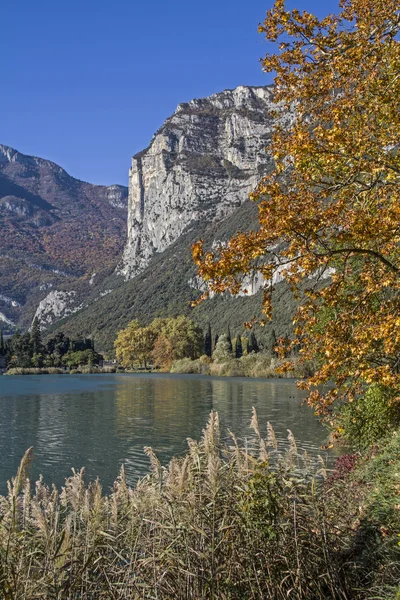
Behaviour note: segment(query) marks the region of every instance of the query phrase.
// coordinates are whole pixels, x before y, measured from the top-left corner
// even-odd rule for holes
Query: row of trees
[[[256,353],[260,352],[260,347],[255,335],[254,331],[251,331],[249,338],[243,337],[239,334],[233,340],[231,336],[230,328],[229,326],[225,337],[228,345],[229,353],[237,358],[241,358],[244,353],[249,354],[253,352]],[[211,358],[217,346],[219,339],[219,334],[216,334],[213,341],[213,338],[210,323],[204,335],[204,354]]]
[[[174,360],[188,357],[192,359],[198,358],[203,352],[204,344],[203,333],[198,325],[186,317],[182,316],[175,318],[156,318],[149,326],[141,326],[138,320],[131,321],[126,328],[120,331],[114,344],[117,357],[121,365],[128,368],[138,363],[145,368],[150,364],[164,368],[169,368]]]
[[[42,336],[38,320],[34,319],[30,332],[22,333],[18,332],[10,338],[4,341],[3,336],[0,334],[0,352],[5,358],[7,367],[12,368],[19,367],[23,368],[62,367],[68,367],[72,368],[84,365],[98,364],[103,357],[95,351],[93,339],[85,339],[72,340],[61,332],[44,342]]]
[[[139,363],[142,367],[147,368],[150,364],[165,369],[169,369],[174,361],[185,358],[196,359],[203,355],[211,358],[218,345],[219,337],[218,333],[213,337],[210,324],[204,335],[201,327],[185,316],[180,316],[176,318],[156,318],[149,326],[141,326],[138,320],[131,321],[126,328],[120,331],[114,345],[117,357],[121,365],[127,368]],[[251,332],[249,339],[243,338],[239,334],[233,340],[229,329],[225,336],[228,346],[229,355],[239,358],[245,353],[256,352],[260,350],[255,334]]]

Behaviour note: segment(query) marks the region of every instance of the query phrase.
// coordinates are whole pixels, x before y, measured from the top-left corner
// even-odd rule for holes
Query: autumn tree
[[[151,327],[141,327],[137,320],[132,320],[126,328],[120,331],[114,344],[116,351],[117,358],[123,366],[129,368],[138,363],[146,368],[151,359],[155,341],[157,337],[155,330]]]
[[[200,274],[214,292],[229,291],[235,295],[243,288],[245,277],[256,270],[263,275],[265,282],[263,309],[266,320],[271,316],[272,278],[278,269],[294,290],[305,294],[296,317],[296,332],[303,360],[313,359],[318,368],[306,384],[309,388],[331,380],[336,385],[326,393],[310,392],[310,401],[321,414],[329,414],[336,399],[353,401],[371,384],[382,386],[400,395],[400,115],[399,108],[400,86],[400,8],[398,0],[340,0],[340,14],[320,19],[310,13],[286,9],[284,0],[277,0],[259,29],[277,49],[263,58],[264,71],[275,72],[275,129],[269,151],[275,165],[271,173],[262,179],[252,197],[259,207],[259,230],[236,234],[226,246],[212,252],[206,252],[201,241],[194,245],[193,255]]]
[[[195,322],[184,316],[180,316],[175,318],[158,318],[153,321],[151,326],[164,341],[156,344],[155,351],[155,364],[164,368],[169,368],[174,360],[178,360],[184,358],[197,359],[203,352],[204,342],[202,330]],[[162,348],[162,343],[164,343],[164,351]]]

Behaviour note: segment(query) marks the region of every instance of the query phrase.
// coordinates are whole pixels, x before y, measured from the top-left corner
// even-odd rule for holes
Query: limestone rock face
[[[36,311],[35,316],[38,320],[42,329],[44,329],[54,321],[65,317],[80,309],[82,306],[76,306],[75,301],[76,291],[70,291],[66,292],[64,291],[53,290],[40,302]]]
[[[133,157],[129,177],[128,222],[128,235],[120,271],[129,280],[145,268],[154,253],[163,251],[177,239],[192,224],[200,219],[220,220],[229,215],[245,201],[262,176],[267,173],[271,165],[271,159],[265,149],[269,143],[273,122],[270,110],[274,107],[272,99],[272,87],[251,87],[241,86],[233,90],[227,90],[203,99],[196,99],[178,106],[175,112],[154,136],[148,148]]]

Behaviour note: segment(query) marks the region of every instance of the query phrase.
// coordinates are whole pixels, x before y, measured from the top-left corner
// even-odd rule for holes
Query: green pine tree
[[[36,355],[42,353],[43,347],[41,336],[40,325],[36,316],[33,321],[30,336],[31,353]]]
[[[214,341],[214,345],[213,349],[214,351],[216,347],[219,339],[219,335],[217,334],[216,333]]]
[[[253,353],[257,353],[260,351],[259,347],[254,331],[251,331],[249,342],[248,353],[255,352]]]
[[[208,324],[208,328],[205,334],[204,339],[204,348],[205,354],[209,357],[213,356],[212,355],[212,337],[211,326],[212,325]]]
[[[228,325],[227,340],[229,346],[229,350],[232,354],[233,349],[231,335],[229,326]]]
[[[240,334],[238,334],[236,338],[236,342],[235,355],[237,359],[241,358],[243,355],[243,349],[242,342]]]

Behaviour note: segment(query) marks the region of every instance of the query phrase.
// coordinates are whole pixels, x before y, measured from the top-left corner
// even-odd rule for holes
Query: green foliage
[[[63,368],[65,365],[72,366],[91,364],[97,364],[103,357],[95,352],[93,340],[89,339],[83,339],[71,340],[61,332],[57,333],[53,338],[49,338],[45,346],[42,342],[42,338],[39,325],[37,319],[35,319],[30,333],[21,334],[18,332],[6,342],[5,347],[6,357],[8,369],[40,369]]]
[[[228,360],[232,358],[232,344],[229,340],[227,335],[224,334],[219,337],[213,355],[213,360],[218,363],[221,363]]]
[[[65,366],[72,368],[81,366],[85,365],[89,366],[93,365],[98,364],[102,357],[101,355],[90,349],[85,350],[72,352],[72,350],[63,356],[62,361]]]
[[[41,354],[44,350],[39,323],[37,317],[33,320],[30,336],[30,345],[32,354],[37,356]],[[36,366],[42,366],[40,365],[33,365]]]
[[[242,340],[240,334],[238,334],[236,338],[235,349],[235,355],[237,359],[240,359],[243,355],[243,351]]]
[[[228,344],[229,348],[229,352],[232,353],[233,351],[233,347],[231,335],[230,330],[229,324],[228,326],[226,337],[226,340]]]
[[[251,332],[248,345],[248,353],[250,354],[251,352],[258,353],[260,350],[255,334],[253,330],[251,330]]]
[[[212,355],[212,337],[211,326],[209,322],[204,338],[204,348],[205,354],[209,357],[213,356]]]
[[[345,404],[339,409],[335,415],[335,424],[338,428],[338,432],[351,444],[360,448],[366,448],[372,444],[376,443],[396,429],[400,424],[400,406],[399,401],[394,399],[394,396],[390,389],[384,387],[379,385],[372,385],[366,391],[364,395],[353,402]]]

